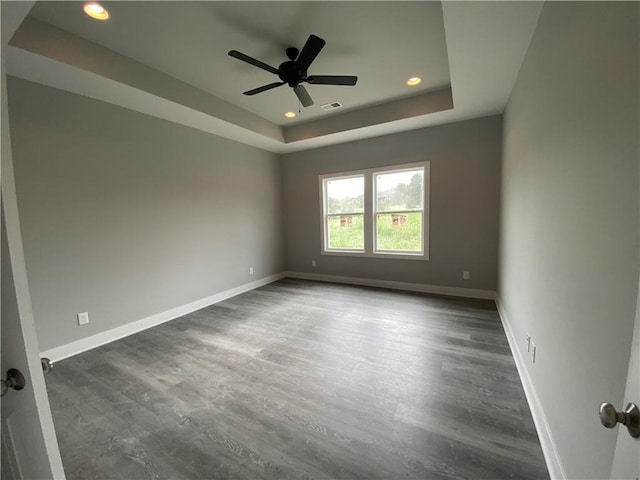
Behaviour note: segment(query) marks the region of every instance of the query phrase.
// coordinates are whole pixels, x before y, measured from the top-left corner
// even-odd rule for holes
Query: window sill
[[[323,250],[320,255],[333,256],[340,256],[369,258],[384,259],[416,260],[423,261],[428,261],[429,259],[428,254],[392,253],[383,252],[375,253],[360,251],[331,251]]]

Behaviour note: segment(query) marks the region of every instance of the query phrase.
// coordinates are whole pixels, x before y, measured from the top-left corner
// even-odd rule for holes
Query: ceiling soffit
[[[363,128],[378,124],[452,108],[451,92],[448,87],[437,92],[429,92],[365,108],[348,110],[340,114],[328,115],[318,120],[283,128],[257,115],[143,64],[33,18],[28,18],[10,41],[13,48],[10,73],[21,78],[80,93],[70,87],[80,82],[84,82],[83,94],[100,100],[118,104],[124,103],[110,99],[116,90],[121,90],[120,85],[128,86],[156,97],[157,102],[171,102],[192,110],[200,116],[207,115],[241,129],[277,142],[289,143],[334,133]],[[62,85],[54,81],[55,75],[43,75],[43,70],[53,67],[51,61],[61,64],[56,66],[56,70],[65,70],[67,79]],[[81,72],[88,72],[102,77],[102,81],[93,86]],[[200,128],[195,120],[189,124],[203,130],[210,131],[206,124]],[[134,109],[137,102],[126,102],[123,106]],[[36,54],[27,61],[25,52]],[[152,114],[148,108],[142,112]],[[259,141],[256,146],[265,146]]]
[[[281,107],[277,96],[237,96],[243,87],[228,80],[229,68],[246,71],[248,88],[272,81],[268,73],[226,56],[227,47],[234,48],[273,64],[282,47],[292,38],[302,45],[310,29],[295,19],[309,16],[299,4],[312,3],[329,9],[331,5],[364,6],[370,2],[281,2],[291,11],[271,13],[263,29],[254,18],[249,25],[246,14],[238,15],[233,8],[250,2],[113,2],[113,7],[165,4],[172,7],[209,8],[200,16],[210,20],[214,16],[221,30],[215,34],[225,48],[218,48],[217,77],[223,83],[231,84],[232,89],[217,95],[211,83],[199,84],[198,77],[172,74],[169,67],[140,59],[112,48],[99,38],[87,38],[39,20],[52,8],[56,13],[52,18],[60,23],[58,8],[77,8],[80,2],[39,2],[7,46],[3,45],[8,74],[97,99],[278,153],[285,153],[501,113],[504,109],[537,22],[543,2],[508,2],[390,2],[399,5],[422,3],[437,4],[446,39],[440,42],[446,65],[445,81],[425,82],[419,89],[377,89],[377,98],[358,104],[356,92],[369,89],[367,81],[376,77],[375,72],[396,71],[397,60],[410,51],[388,36],[380,34],[387,42],[382,50],[372,41],[367,51],[376,50],[384,55],[369,58],[339,35],[340,21],[333,26],[333,36],[327,39],[334,52],[323,50],[317,60],[318,74],[359,74],[358,87],[330,87],[311,86],[317,109],[325,99],[315,91],[352,93],[355,100],[341,109],[313,117],[305,112],[293,121],[262,115],[252,102],[259,98],[275,110]],[[289,30],[273,29],[274,16],[288,18]],[[387,12],[386,29],[390,30],[395,18]],[[288,86],[276,90],[296,99]],[[420,54],[413,54],[413,65],[420,66]],[[362,18],[372,11],[354,9]],[[429,50],[429,42],[418,45],[420,50]],[[267,76],[256,84],[253,75]],[[342,65],[337,57],[350,60]],[[279,2],[258,2],[275,6]],[[332,18],[317,12],[318,18]],[[356,67],[361,56],[366,61]],[[159,39],[168,33],[159,31]],[[258,43],[260,51],[251,50]],[[363,76],[362,71],[374,72]]]
[[[441,3],[437,1],[204,1],[109,2],[111,18],[108,22],[97,22],[84,15],[81,2],[44,2],[36,2],[30,16],[138,62],[257,115],[281,127],[341,114],[347,111],[447,87],[450,83],[445,33]],[[309,68],[308,75],[355,75],[359,77],[356,87],[305,85],[316,104],[302,109],[294,120],[283,117],[286,111],[298,111],[298,100],[289,87],[284,86],[253,96],[244,96],[242,92],[279,80],[274,74],[228,56],[227,51],[237,50],[275,67],[286,60],[285,49],[293,46],[300,50],[311,33],[326,40],[326,44]],[[345,107],[338,111],[326,112],[319,106],[339,100]],[[423,77],[422,84],[409,88],[404,82],[415,74]]]

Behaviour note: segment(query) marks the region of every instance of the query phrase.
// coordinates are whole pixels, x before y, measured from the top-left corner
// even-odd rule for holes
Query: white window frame
[[[429,260],[429,244],[430,206],[429,202],[430,192],[430,160],[416,163],[397,165],[320,175],[319,180],[320,213],[321,219],[321,255],[400,259],[419,260]],[[423,205],[422,252],[410,252],[378,251],[376,247],[376,198],[375,183],[377,174],[384,174],[418,169],[422,168],[424,172],[423,181]],[[328,249],[326,190],[327,181],[364,176],[364,213],[363,217],[364,231],[364,250],[348,249]]]
[[[357,255],[364,254],[366,250],[367,237],[366,233],[367,221],[367,177],[361,173],[355,173],[351,172],[346,174],[324,175],[320,177],[322,214],[322,245],[323,250],[329,253],[342,255],[347,254],[353,254]],[[363,177],[364,191],[364,211],[362,212],[364,229],[363,233],[364,249],[328,249],[328,243],[329,239],[328,237],[327,220],[330,215],[336,215],[327,213],[327,206],[325,200],[326,186],[328,181],[333,180],[341,180],[355,178],[359,178]],[[346,212],[342,215],[360,215],[360,213],[351,212]]]

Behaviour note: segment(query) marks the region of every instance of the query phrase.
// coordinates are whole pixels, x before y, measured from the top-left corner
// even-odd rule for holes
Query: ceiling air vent
[[[324,105],[321,105],[321,108],[326,111],[328,111],[336,109],[343,107],[343,105],[339,102],[336,101],[336,102],[329,103]]]

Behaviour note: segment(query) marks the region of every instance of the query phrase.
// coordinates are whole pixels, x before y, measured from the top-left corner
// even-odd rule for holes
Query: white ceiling
[[[154,2],[151,13],[148,2],[116,2],[108,5],[113,19],[99,24],[84,14],[80,2],[38,2],[31,12],[31,16],[101,45],[156,69],[280,125],[314,118],[325,113],[319,106],[337,100],[352,109],[450,85],[441,3],[412,2],[397,4],[386,2],[225,2]],[[327,44],[309,70],[309,74],[358,75],[359,81],[356,88],[306,85],[316,104],[306,109],[292,122],[284,117],[285,111],[298,111],[298,101],[290,88],[283,87],[251,97],[241,95],[244,91],[279,80],[275,75],[228,56],[227,51],[235,49],[275,67],[287,60],[285,49],[290,46],[301,49],[311,32],[326,40]],[[426,80],[414,90],[406,86],[405,79],[420,74]],[[404,25],[402,29],[390,28],[391,24]]]
[[[82,94],[280,153],[299,150],[503,112],[534,30],[542,2],[316,2],[296,1],[274,2],[145,2],[103,2],[113,17],[102,24],[83,15],[81,2],[37,2],[6,50],[8,74]],[[283,113],[300,109],[296,97],[287,85],[250,97],[241,92],[278,80],[276,76],[226,55],[233,48],[275,67],[287,59],[283,50],[288,46],[301,47],[312,32],[328,42],[310,68],[308,74],[357,75],[360,79],[355,87],[306,85],[316,104],[302,110],[295,120],[286,120]],[[328,113],[319,106],[337,100],[345,107]],[[425,80],[417,87],[406,87],[405,80],[417,74]],[[3,28],[6,14],[3,0]]]

